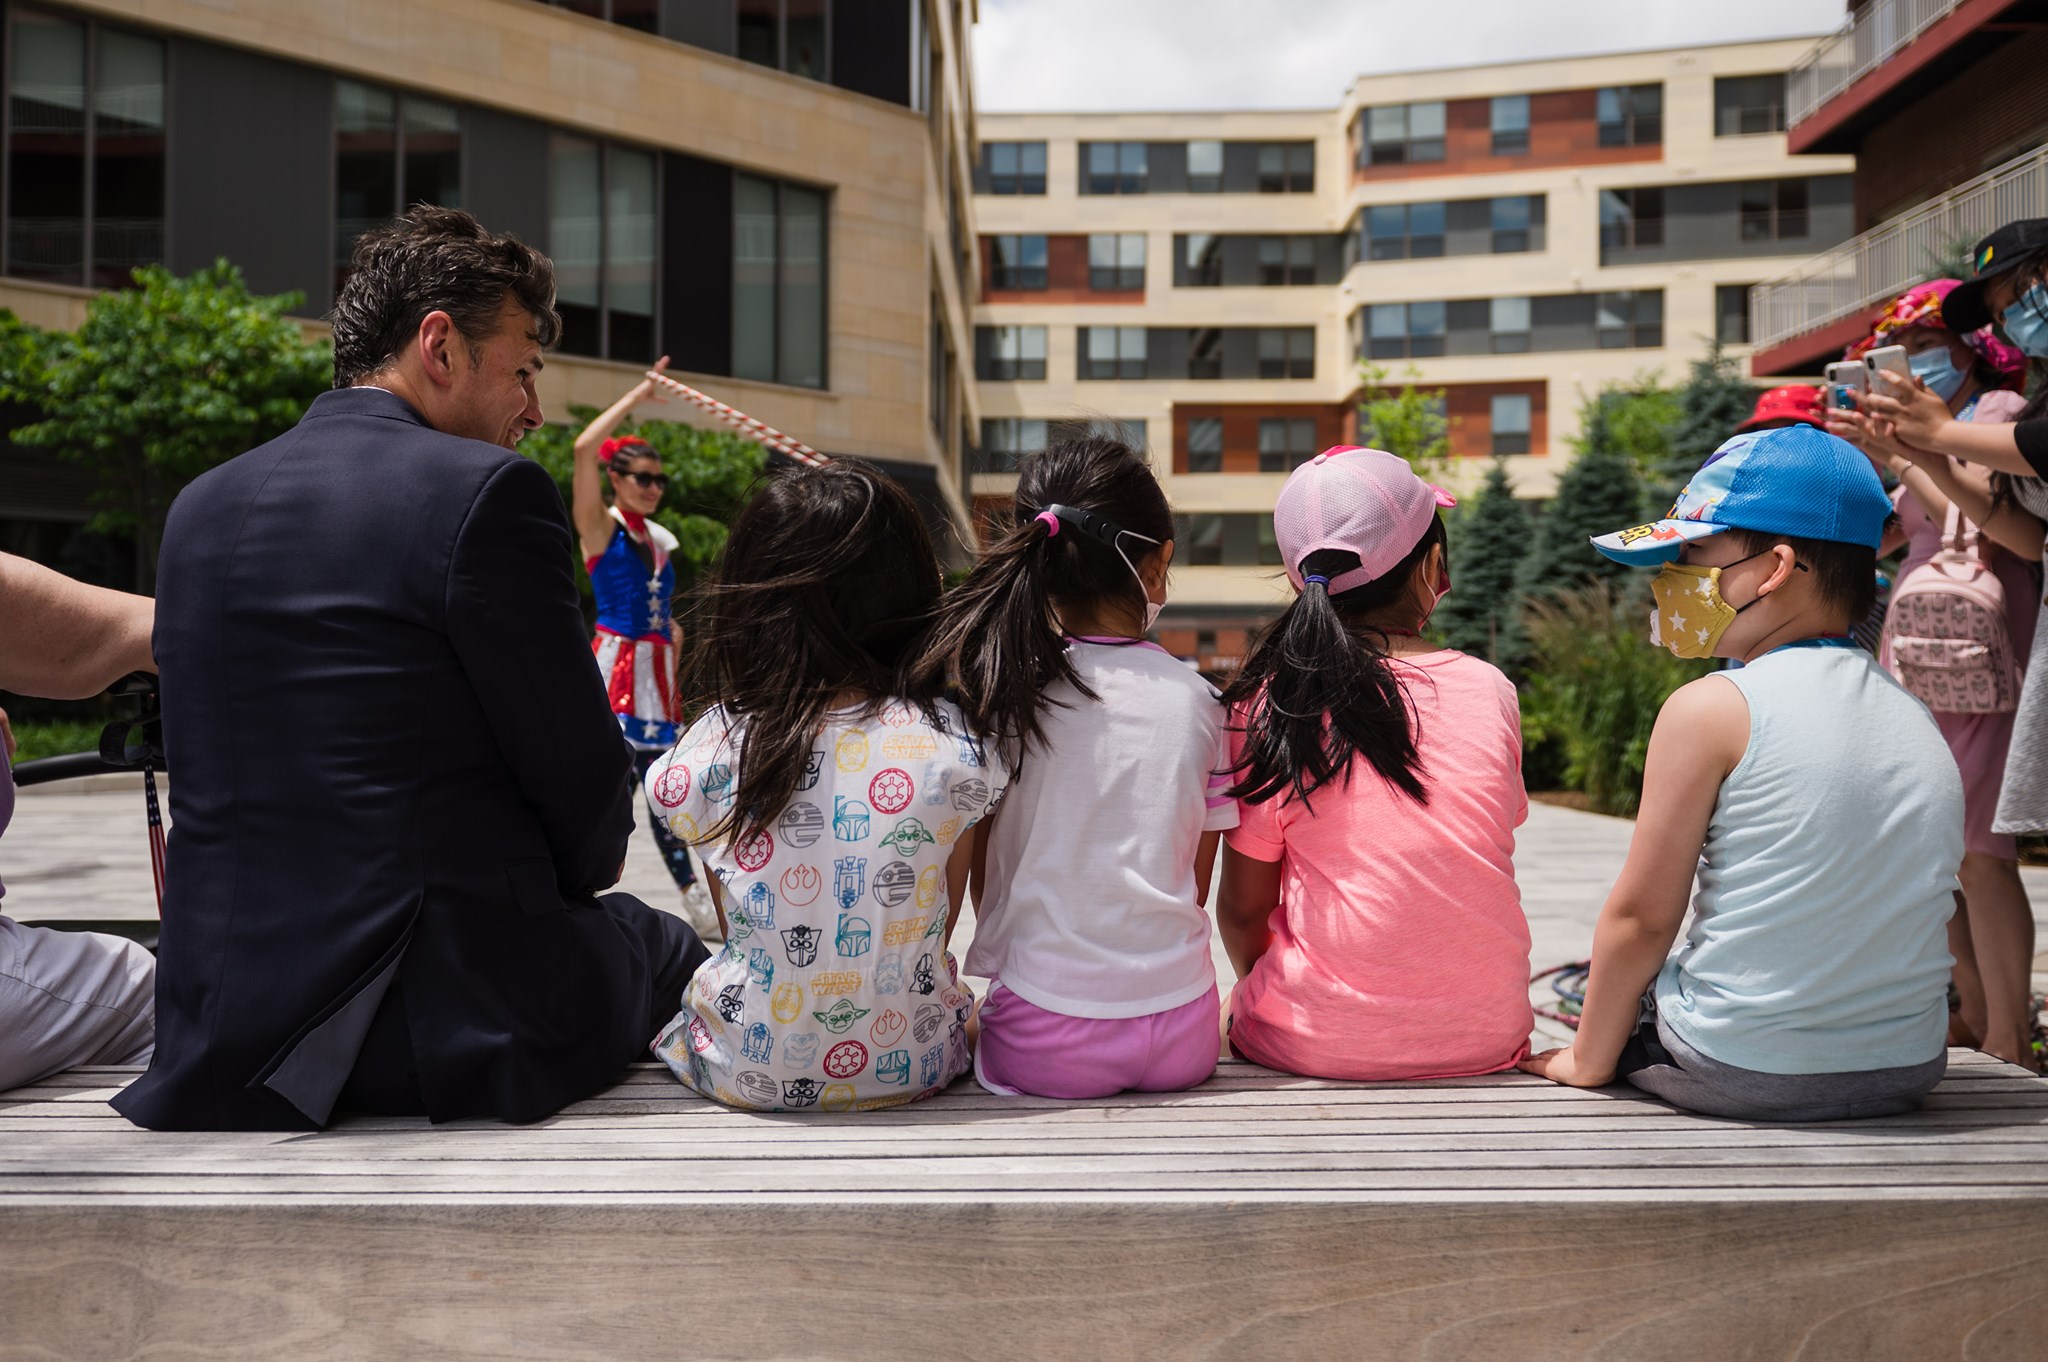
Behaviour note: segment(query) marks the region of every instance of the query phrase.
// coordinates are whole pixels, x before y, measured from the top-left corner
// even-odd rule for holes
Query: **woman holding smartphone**
[[[1966,854],[1960,873],[1965,905],[1948,924],[1959,1007],[1952,1039],[2033,1069],[2029,986],[2033,952],[2033,918],[2018,868],[2015,838],[1993,826],[2014,732],[2015,712],[1966,713],[1935,710],[1935,718],[1964,779]],[[1942,550],[1951,506],[1959,513],[1962,531],[1980,531],[1980,552],[2004,592],[2006,632],[2014,655],[2025,659],[2034,639],[2039,591],[2031,564],[2042,557],[2043,521],[2010,499],[1994,495],[1991,473],[1900,440],[1858,411],[1830,411],[1830,430],[1858,444],[1880,469],[1897,475],[1900,528],[1882,549],[1908,548],[1895,579],[1901,584]],[[1889,305],[1869,336],[1848,350],[1846,359],[1902,350],[1914,382],[1940,400],[1953,421],[2009,423],[2025,403],[2014,389],[2024,378],[2024,358],[1985,328],[1959,333],[1945,318],[1942,305],[1960,283],[1948,278],[1912,288]],[[1887,381],[1872,373],[1874,391]],[[1892,667],[1888,639],[1883,660]]]

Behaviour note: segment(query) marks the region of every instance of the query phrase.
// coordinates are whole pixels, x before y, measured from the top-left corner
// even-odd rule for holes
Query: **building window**
[[[1148,332],[1143,326],[1078,328],[1079,378],[1086,380],[1138,380],[1146,377]]]
[[[1090,289],[1097,291],[1126,291],[1143,289],[1145,268],[1145,235],[1136,233],[1119,234],[1091,234],[1088,238],[1089,272]]]
[[[1531,303],[1529,297],[1503,297],[1490,300],[1490,348],[1493,353],[1524,353],[1530,350]]]
[[[1218,328],[1200,328],[1190,330],[1188,337],[1187,378],[1192,379],[1220,379],[1222,375],[1222,330]]]
[[[1751,340],[1749,305],[1750,284],[1716,286],[1716,339],[1723,344],[1747,344]]]
[[[1522,253],[1537,248],[1533,227],[1541,221],[1542,196],[1504,196],[1491,200],[1491,249],[1493,253]]]
[[[1445,353],[1446,308],[1443,302],[1374,304],[1368,308],[1366,333],[1367,359],[1438,357]]]
[[[1660,245],[1664,242],[1664,198],[1662,189],[1653,187],[1600,191],[1600,243],[1603,250],[1618,250]]]
[[[1599,145],[1603,147],[1650,145],[1661,143],[1662,88],[1659,83],[1632,86],[1602,88],[1597,92],[1596,103]]]
[[[737,0],[736,53],[741,59],[819,81],[829,80],[829,42],[830,0]]]
[[[160,41],[104,26],[17,9],[13,12],[7,44],[7,207],[4,271],[9,275],[104,288],[126,287],[136,266],[161,262],[164,254],[165,180],[164,46]]]
[[[825,387],[825,319],[826,199],[823,192],[744,174],[735,175],[734,376],[818,388]]]
[[[1658,348],[1662,347],[1663,295],[1661,290],[1620,291],[1597,294],[1595,314],[1596,343],[1600,349],[1627,348]]]
[[[1715,137],[1745,136],[1784,132],[1787,126],[1785,102],[1786,79],[1783,72],[1759,75],[1715,78],[1714,87]]]
[[[1530,108],[1527,94],[1493,97],[1490,102],[1491,148],[1493,155],[1517,155],[1526,153],[1529,149]]]
[[[1305,379],[1314,377],[1314,328],[1261,328],[1258,333],[1259,375],[1260,379]]]
[[[1220,417],[1191,418],[1188,424],[1186,443],[1186,468],[1189,473],[1220,473],[1222,469],[1223,439],[1223,423]]]
[[[1259,471],[1263,473],[1290,472],[1316,455],[1316,424],[1314,418],[1261,418],[1258,427]]]
[[[1194,193],[1218,193],[1223,191],[1223,143],[1219,140],[1198,140],[1187,143],[1187,165],[1188,191]]]
[[[1218,235],[1209,233],[1192,233],[1179,237],[1186,287],[1215,287],[1223,284],[1222,239]]]
[[[983,419],[974,472],[983,473],[1016,473],[1023,457],[1044,449],[1047,443],[1048,426],[1046,420],[1026,418]]]
[[[1740,233],[1742,241],[1800,240],[1808,236],[1808,183],[1804,178],[1743,183],[1739,189]]]
[[[977,377],[984,380],[1043,380],[1046,376],[1046,329],[1042,326],[982,326],[976,328]]]
[[[1445,159],[1445,104],[1434,102],[1373,107],[1359,111],[1358,162],[1359,166],[1440,161]]]
[[[552,137],[550,180],[551,210],[549,247],[556,267],[557,309],[563,321],[562,349],[567,353],[641,361],[656,353],[655,323],[657,214],[656,159],[650,153],[559,134]],[[758,268],[747,253],[757,248],[742,214],[735,240],[735,360],[741,358],[741,314],[749,302],[750,272]],[[748,340],[773,348],[773,328]],[[773,307],[773,258],[769,262],[767,305]]]
[[[1043,290],[1048,287],[1047,252],[1047,237],[1041,234],[1031,235],[998,235],[990,238],[991,288],[1004,291]]]
[[[1260,193],[1312,193],[1314,186],[1314,143],[1267,143],[1257,147],[1258,188]]]
[[[560,8],[648,33],[657,33],[659,0],[542,0]]]
[[[983,167],[987,192],[994,195],[1044,195],[1046,191],[1046,144],[1042,142],[991,142],[982,145]]]
[[[1529,454],[1531,448],[1532,400],[1528,394],[1495,394],[1490,402],[1491,453],[1497,456]]]
[[[1315,284],[1315,239],[1310,235],[1260,237],[1257,246],[1260,285],[1265,286]]]
[[[1080,145],[1082,168],[1081,193],[1092,195],[1141,194],[1147,190],[1147,145],[1142,142],[1085,142]]]
[[[1446,206],[1442,201],[1409,204],[1379,205],[1368,208],[1364,218],[1365,240],[1361,245],[1361,252],[1367,260],[1383,260],[1442,257],[1445,253]]]
[[[1271,515],[1229,513],[1176,516],[1175,561],[1193,566],[1281,566],[1281,560]]]

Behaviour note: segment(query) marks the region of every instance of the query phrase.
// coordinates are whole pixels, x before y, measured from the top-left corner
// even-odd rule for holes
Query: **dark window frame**
[[[985,348],[977,342],[977,379],[984,381],[1043,381],[1046,377],[1048,343],[1046,326],[1039,324],[977,325],[977,333],[988,332],[989,340]],[[1004,357],[999,353],[998,344],[1004,333],[1015,333],[1018,341],[1017,354],[1013,357]],[[1034,357],[1027,354],[1026,337],[1035,332],[1039,338],[1038,355]],[[982,355],[986,353],[986,372],[982,372]]]
[[[808,0],[823,8],[823,24],[820,55],[822,68],[817,74],[793,69],[790,64],[789,36],[790,32],[790,0],[759,0],[764,4],[774,4],[776,12],[776,59],[773,63],[742,55],[736,28],[733,54],[752,65],[762,66],[801,78],[831,84],[831,56],[835,0]],[[608,5],[616,0],[605,0]]]
[[[1145,257],[1147,253],[1147,234],[1142,232],[1105,232],[1087,234],[1087,248],[1089,259],[1089,287],[1091,291],[1106,292],[1139,291],[1145,288]],[[1096,241],[1106,239],[1114,242],[1113,253],[1117,263],[1107,266],[1099,266],[1095,263]],[[1125,264],[1123,246],[1125,241],[1134,238],[1139,242],[1139,263],[1134,266]]]
[[[994,474],[1019,472],[1022,456],[1044,449],[1049,439],[1049,425],[1045,418],[1011,417],[983,417],[981,423],[980,438],[975,447],[974,472]],[[1035,442],[1030,439],[1026,428],[1036,425],[1037,431]],[[1008,436],[1003,441],[992,438],[999,432]]]
[[[1524,94],[1491,97],[1489,104],[1489,128],[1491,136],[1491,155],[1500,156],[1527,154],[1530,148],[1531,118],[1529,96]],[[1502,113],[1504,108],[1511,109],[1519,103],[1519,126],[1515,126],[1515,119],[1508,120],[1509,126],[1503,127]]]
[[[772,314],[776,322],[773,344],[775,377],[767,380],[748,375],[751,381],[768,381],[813,391],[831,391],[831,306],[830,245],[835,195],[830,188],[735,170],[734,229],[735,251],[739,239],[737,182],[742,177],[771,185],[775,192],[775,221],[776,265]],[[787,216],[784,205],[784,192],[793,189],[820,197],[818,260],[819,333],[820,337],[819,381],[815,386],[784,376],[782,335],[784,300],[789,261],[784,249]],[[739,353],[737,330],[740,320],[738,269],[734,269],[733,287],[734,355]],[[660,241],[659,205],[660,161],[657,155],[657,218],[655,240]],[[657,254],[657,272],[661,265]]]
[[[1810,181],[1803,177],[1786,177],[1778,179],[1740,182],[1737,188],[1739,235],[1743,242],[1770,241],[1804,241],[1810,236],[1812,198]]]
[[[1356,144],[1356,165],[1361,168],[1377,165],[1443,162],[1446,158],[1448,125],[1446,100],[1425,100],[1399,104],[1370,106],[1360,109],[1354,121]],[[1397,109],[1401,111],[1401,136],[1375,141],[1372,132],[1373,113]],[[1417,137],[1412,130],[1415,110],[1432,107],[1436,110],[1435,121],[1441,130],[1431,135]]]
[[[1653,349],[1663,347],[1663,289],[1655,289],[1599,291],[1595,296],[1594,328],[1596,349]],[[1612,326],[1603,324],[1603,314],[1611,311],[1622,318],[1620,322]]]
[[[1272,234],[1257,237],[1255,250],[1259,287],[1285,287],[1316,284],[1315,246],[1316,237],[1304,234]],[[1269,247],[1277,247],[1279,260],[1268,261]]]
[[[1758,136],[1785,132],[1787,128],[1785,72],[1715,77],[1713,85],[1714,136],[1718,138]],[[1760,84],[1767,82],[1772,86],[1760,102],[1752,100]]]
[[[1311,142],[1258,142],[1255,156],[1258,193],[1314,193],[1315,167],[1315,144]]]
[[[550,237],[554,229],[554,152],[562,142],[580,143],[597,148],[598,183],[595,209],[597,304],[557,303],[564,318],[563,352],[586,358],[639,360],[641,350],[661,354],[664,268],[662,237],[664,166],[662,155],[654,149],[551,127],[550,132],[549,197]],[[612,289],[612,182],[615,159],[621,153],[650,158],[653,171],[653,313],[648,318],[648,338],[645,344],[614,344]],[[581,328],[581,322],[567,310],[590,311],[597,340],[595,350],[571,349],[570,340]],[[778,243],[776,308],[780,308],[780,198],[778,193],[776,228]],[[732,289],[733,319],[738,324],[738,272],[734,261]],[[634,353],[614,355],[614,348]],[[636,317],[642,314],[621,311],[622,315]],[[736,219],[734,241],[738,240]]]
[[[1223,283],[1222,245],[1226,235],[1219,233],[1185,233],[1175,237],[1180,258],[1179,264],[1186,277],[1185,287],[1221,287]],[[1191,255],[1191,249],[1199,242],[1203,249],[1199,255]]]
[[[998,291],[1042,291],[1049,288],[1048,241],[1044,233],[1002,233],[990,235],[990,289]],[[1036,242],[1037,265],[1029,264],[1029,245]]]
[[[1662,144],[1663,86],[1661,81],[1631,85],[1599,88],[1596,97],[1596,117],[1599,145],[1603,148],[1658,145]]]
[[[984,177],[988,194],[1000,196],[1044,196],[1047,192],[1046,157],[1046,142],[1042,141],[1007,141],[985,142],[981,144]],[[1034,172],[1025,167],[1026,153],[1029,148],[1036,148],[1038,168]],[[1013,162],[1009,170],[998,170],[997,163],[1000,158]]]
[[[1224,446],[1223,421],[1222,417],[1191,417],[1188,423],[1184,451],[1186,471],[1192,474],[1222,473],[1223,469]],[[1197,448],[1198,427],[1206,446],[1209,442],[1207,438],[1213,431],[1213,448]]]
[[[1262,380],[1314,379],[1315,374],[1315,327],[1259,327],[1258,332],[1258,377]],[[1269,348],[1278,348],[1280,354],[1268,355]]]
[[[1316,420],[1312,417],[1260,417],[1258,423],[1258,471],[1262,473],[1288,473],[1312,459],[1317,454]]]
[[[1133,381],[1146,379],[1149,360],[1149,332],[1145,326],[1085,326],[1077,328],[1077,381]],[[1099,332],[1115,333],[1113,359],[1099,359],[1092,353],[1094,335]],[[1126,353],[1126,343],[1133,335],[1137,338],[1138,352],[1135,356]]]
[[[1534,398],[1528,393],[1494,393],[1489,400],[1490,453],[1495,456],[1514,455],[1525,455],[1531,452],[1533,436]],[[1500,403],[1505,400],[1522,402],[1524,426],[1518,431],[1504,431],[1499,423]]]
[[[1148,144],[1142,141],[1084,141],[1079,144],[1079,193],[1086,196],[1142,195],[1149,191],[1149,161]],[[1094,167],[1096,148],[1114,148],[1115,169],[1099,177]]]
[[[1187,193],[1213,194],[1224,192],[1224,167],[1227,154],[1224,141],[1220,139],[1191,139],[1186,143],[1187,166]],[[1198,145],[1217,148],[1214,172],[1205,170],[1198,173],[1194,167],[1194,148]]]
[[[1599,191],[1600,245],[1601,250],[1626,250],[1663,245],[1665,238],[1665,196],[1663,186],[1634,186]]]
[[[1718,284],[1715,291],[1716,338],[1719,343],[1726,345],[1745,345],[1751,342],[1750,316],[1748,303],[1751,284]],[[1732,310],[1728,304],[1732,295],[1740,305]],[[1730,317],[1736,319],[1737,325],[1730,327]]]
[[[1447,305],[1439,300],[1413,300],[1404,302],[1369,304],[1361,310],[1365,315],[1360,337],[1365,359],[1435,358],[1445,355],[1448,330]],[[1376,318],[1390,317],[1397,308],[1400,314],[1401,332],[1376,332],[1373,325]],[[1416,309],[1424,309],[1419,318]],[[1418,320],[1424,323],[1418,330]]]

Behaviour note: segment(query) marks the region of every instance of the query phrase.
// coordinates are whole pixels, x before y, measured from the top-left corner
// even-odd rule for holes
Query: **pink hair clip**
[[[1041,511],[1034,519],[1047,525],[1049,536],[1056,536],[1060,531],[1060,520],[1052,511]]]

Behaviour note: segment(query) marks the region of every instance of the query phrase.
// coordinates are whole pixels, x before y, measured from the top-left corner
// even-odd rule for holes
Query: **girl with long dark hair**
[[[1224,712],[1208,683],[1145,637],[1164,602],[1175,527],[1165,498],[1144,459],[1118,440],[1092,437],[1057,442],[1024,462],[1015,496],[1015,526],[991,547],[966,581],[949,595],[919,670],[925,688],[955,683],[966,720],[1017,766],[1003,809],[977,832],[976,929],[967,968],[994,981],[981,1013],[976,1075],[991,1090],[1070,1098],[1186,1088],[1213,1072],[1218,1052],[1218,1000],[1204,900],[1219,831],[1235,823],[1235,805],[1223,796]]]
[[[971,998],[945,945],[968,876],[974,827],[1009,785],[1008,766],[911,665],[938,602],[941,573],[923,521],[902,487],[865,465],[846,460],[773,476],[736,518],[720,562],[702,594],[701,637],[684,692],[704,713],[648,773],[644,788],[672,831],[705,858],[727,947],[696,971],[679,1012],[652,1047],[686,1085],[729,1105],[765,1110],[869,1108],[914,1100],[940,1090],[969,1067]]]
[[[1263,1065],[1312,1076],[1367,1080],[1439,1077],[1508,1070],[1525,1054],[1533,1020],[1527,996],[1529,936],[1514,877],[1514,831],[1526,816],[1517,697],[1512,684],[1488,663],[1428,642],[1421,631],[1449,584],[1440,506],[1454,503],[1391,453],[1339,447],[1291,473],[1276,504],[1274,529],[1296,598],[1258,639],[1228,691],[1240,825],[1227,837],[1218,915],[1222,938],[1239,977],[1229,1006],[1232,1049]]]

